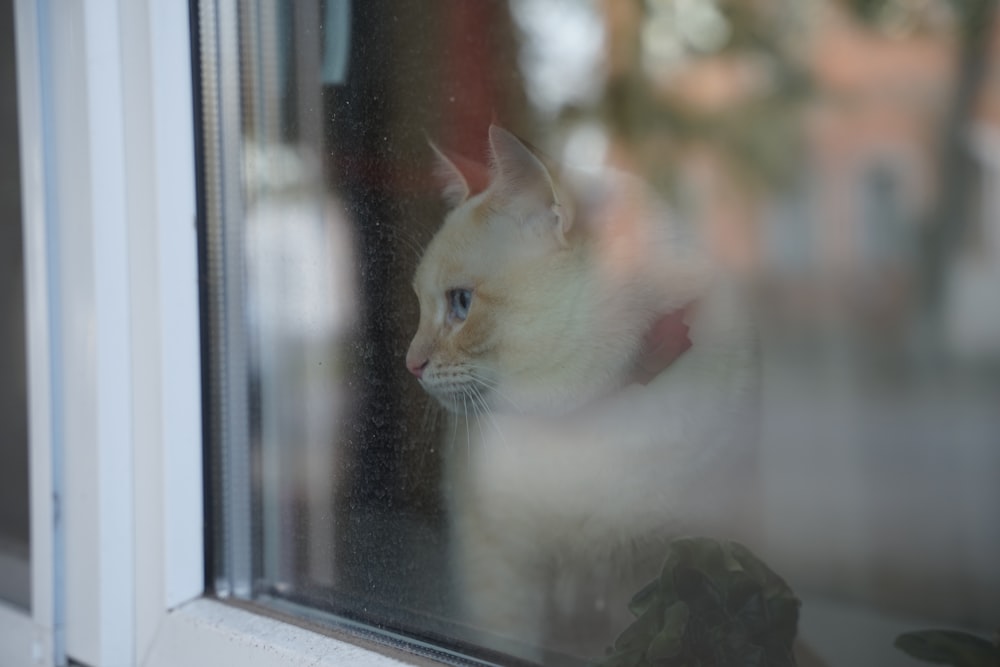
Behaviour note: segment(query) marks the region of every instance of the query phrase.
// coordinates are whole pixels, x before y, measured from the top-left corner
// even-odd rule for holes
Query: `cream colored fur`
[[[740,289],[714,269],[694,239],[672,224],[670,216],[638,179],[615,172],[559,177],[508,131],[491,126],[492,169],[489,188],[473,195],[457,165],[440,155],[452,209],[421,260],[414,281],[422,315],[406,363],[420,369],[422,386],[457,416],[456,445],[449,454],[445,482],[452,527],[453,559],[461,618],[487,632],[568,652],[597,655],[630,620],[624,604],[659,568],[666,540],[684,531],[746,538],[751,519],[757,371],[754,337]],[[689,323],[692,348],[645,386],[629,382],[645,334],[657,317],[693,302]],[[449,290],[471,289],[473,298],[465,321],[449,315]]]

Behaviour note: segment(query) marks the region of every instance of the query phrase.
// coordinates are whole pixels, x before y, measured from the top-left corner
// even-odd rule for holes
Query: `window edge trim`
[[[161,623],[145,663],[147,667],[214,667],[219,664],[238,664],[247,667],[324,667],[338,665],[350,665],[360,667],[401,667],[407,665],[432,665],[438,663],[386,647],[377,650],[340,638],[317,632],[211,598],[200,598],[179,607],[166,615]]]

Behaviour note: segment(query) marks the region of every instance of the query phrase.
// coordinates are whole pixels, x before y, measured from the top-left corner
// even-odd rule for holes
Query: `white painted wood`
[[[187,6],[183,3],[123,3],[121,7],[127,184],[132,359],[135,529],[135,663],[142,663],[167,609],[199,596],[203,589],[203,529],[199,333],[192,87]]]
[[[37,626],[31,616],[0,601],[0,665],[7,667],[33,667],[52,664],[52,654],[49,642],[50,634],[45,632]]]
[[[239,665],[243,667],[324,667],[331,666],[372,667],[396,667],[407,664],[417,664],[417,660],[402,662],[406,658],[382,655],[348,643],[207,599],[201,599],[175,610],[162,625],[146,667],[215,667],[219,665]]]
[[[43,55],[47,62],[45,83],[46,111],[49,116],[46,135],[47,225],[51,237],[48,261],[54,279],[49,291],[54,375],[60,379],[53,386],[53,402],[59,406],[53,417],[53,429],[61,434],[63,496],[58,514],[64,526],[66,558],[62,579],[56,585],[64,592],[66,625],[65,643],[81,661],[90,662],[99,655],[99,628],[102,609],[99,572],[98,475],[96,408],[96,364],[94,282],[88,158],[91,144],[87,116],[82,4],[63,3],[57,8],[41,2],[39,33],[46,37]]]
[[[162,399],[162,367],[159,349],[170,334],[164,332],[159,307],[159,291],[156,172],[151,71],[150,34],[147,2],[120,4],[120,28],[122,59],[122,103],[124,111],[124,162],[126,166],[128,235],[129,306],[130,310],[133,465],[134,484],[132,498],[134,510],[135,633],[133,663],[140,665],[165,611],[163,572],[166,560],[163,521],[165,508],[163,471],[164,455]]]
[[[49,197],[48,228],[57,238],[50,239],[50,263],[58,265],[58,284],[50,287],[59,382],[54,388],[61,410],[53,414],[55,430],[63,434],[64,467],[65,575],[66,650],[70,657],[91,665],[129,665],[134,658],[134,534],[131,358],[128,253],[122,95],[122,55],[117,2],[102,0],[90,3],[40,3],[40,34],[46,37],[43,54],[49,71],[43,73],[47,110],[51,115],[46,156]]]
[[[203,587],[203,525],[201,375],[195,181],[194,131],[188,2],[152,2],[148,15],[151,51],[154,149],[159,285],[158,303],[162,330],[170,333],[161,338],[162,429],[165,485],[163,526],[165,545],[165,603],[170,609],[201,594]]]
[[[88,547],[96,549],[96,567],[90,574],[98,578],[97,636],[99,654],[80,657],[83,661],[98,665],[128,665],[134,661],[134,568],[135,518],[133,502],[133,453],[132,414],[133,407],[131,318],[127,199],[124,127],[126,123],[122,71],[128,57],[122,46],[118,1],[98,0],[84,4],[84,49],[86,60],[88,128],[90,141],[89,162],[92,234],[95,343],[96,440],[91,454],[96,458],[97,479],[87,481],[88,491],[97,495],[97,514],[95,534],[88,536]],[[92,601],[76,599],[88,609],[68,608],[76,624],[83,613],[93,613]],[[73,545],[67,545],[68,558],[73,558]],[[68,653],[75,656],[72,645],[67,645]]]

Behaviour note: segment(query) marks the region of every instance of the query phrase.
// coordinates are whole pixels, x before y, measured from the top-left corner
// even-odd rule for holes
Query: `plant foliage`
[[[792,646],[796,633],[800,603],[786,583],[740,543],[701,538],[680,538],[671,543],[660,575],[633,597],[628,607],[636,619],[616,640],[613,648],[599,667],[695,667],[726,666],[785,667],[794,665]]]

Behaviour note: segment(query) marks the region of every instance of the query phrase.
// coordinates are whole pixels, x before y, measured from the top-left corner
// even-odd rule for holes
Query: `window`
[[[641,652],[709,653],[723,665],[767,651],[768,663],[789,664],[787,630],[797,608],[797,665],[912,665],[892,643],[900,633],[943,626],[989,638],[998,618],[1000,311],[992,294],[998,281],[996,17],[995,3],[798,0],[446,0],[416,3],[335,0],[53,3],[14,1],[29,456],[29,535],[27,604],[0,592],[0,665],[177,665],[631,664]],[[770,584],[773,624],[759,631],[752,603],[719,619],[717,589],[754,602],[761,579]],[[773,577],[727,539],[739,539],[795,592],[800,609]],[[643,587],[666,566],[673,589]]]
[[[803,598],[803,644],[835,664],[889,664],[897,631],[926,622],[985,628],[996,621],[999,580],[985,565],[1000,549],[996,521],[998,356],[993,302],[975,300],[963,266],[976,260],[985,282],[998,257],[974,259],[957,240],[987,221],[971,204],[973,175],[989,170],[980,133],[992,131],[993,60],[984,61],[986,9],[933,4],[499,1],[474,3],[200,3],[205,283],[212,539],[210,577],[216,593],[333,625],[346,621],[484,660],[583,661],[599,658],[628,620],[624,602],[657,570],[669,536],[692,532],[745,539]],[[560,336],[590,356],[562,304],[608,286],[581,276],[564,293],[550,274],[542,283],[557,303],[536,312],[508,292],[495,312],[537,335],[514,334],[490,319],[488,345],[517,347],[520,358],[468,357],[486,377],[448,413],[430,375],[457,340],[510,277],[499,267],[516,265],[491,214],[531,222],[530,196],[548,196],[572,248],[585,226],[656,218],[721,267],[756,322],[760,356],[751,382],[713,365],[705,394],[662,395],[665,414],[673,401],[695,400],[683,417],[693,430],[705,400],[745,437],[759,429],[759,448],[725,478],[711,476],[723,463],[699,463],[661,483],[688,490],[673,501],[609,441],[619,437],[626,449],[648,431],[671,443],[671,425],[641,410],[644,394],[626,381],[632,403],[604,394],[569,418],[550,404],[516,405],[534,386],[505,364],[543,364],[547,317],[564,317]],[[470,214],[485,216],[493,245],[437,231],[451,210],[448,225]],[[884,638],[854,655],[837,641],[837,628],[853,622]],[[750,417],[717,388],[746,380],[758,386],[759,411]],[[756,485],[756,529],[722,490]],[[657,492],[632,498],[613,520],[601,512],[644,483]],[[610,164],[641,179],[619,191],[601,166]],[[694,276],[653,262],[637,279],[644,285],[655,266],[678,285]],[[603,526],[652,564],[627,563]],[[666,452],[674,443],[647,461],[651,468],[682,466]],[[573,543],[572,531],[594,530],[593,543]],[[434,283],[453,263],[456,284]],[[605,466],[588,484],[587,465]],[[530,182],[553,191],[521,191]]]

